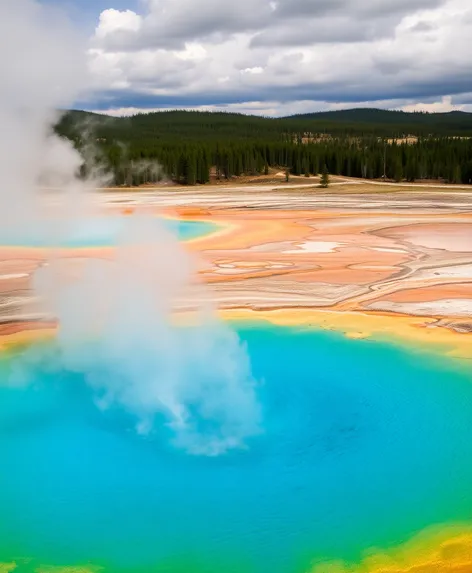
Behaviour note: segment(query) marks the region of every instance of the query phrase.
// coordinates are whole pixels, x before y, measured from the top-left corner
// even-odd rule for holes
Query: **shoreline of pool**
[[[420,316],[404,315],[375,312],[341,311],[306,308],[283,308],[271,310],[258,310],[239,308],[219,310],[219,315],[224,319],[235,321],[265,321],[278,326],[313,328],[337,332],[350,339],[367,339],[380,342],[391,343],[409,349],[408,342],[413,342],[417,348],[452,358],[466,360],[472,359],[472,334],[453,331],[443,326],[435,326],[438,319]]]
[[[444,571],[461,573],[472,569],[472,523],[452,524],[445,524],[432,526],[420,532],[408,541],[388,549],[372,548],[366,552],[365,557],[360,563],[347,563],[342,561],[314,563],[311,569],[306,573],[412,573],[419,571],[426,573]]]
[[[459,333],[441,326],[435,326],[436,319],[404,315],[376,313],[365,313],[354,311],[338,311],[301,308],[266,310],[256,310],[249,308],[218,309],[217,314],[223,321],[259,326],[265,323],[280,327],[317,329],[339,333],[352,340],[365,340],[396,345],[407,351],[416,349],[458,361],[472,361],[472,333]],[[0,352],[18,346],[31,344],[36,341],[53,338],[57,331],[57,325],[51,322],[31,321],[26,320],[21,322],[12,322],[8,325],[0,326]],[[191,324],[193,312],[189,311],[176,312],[176,323]]]

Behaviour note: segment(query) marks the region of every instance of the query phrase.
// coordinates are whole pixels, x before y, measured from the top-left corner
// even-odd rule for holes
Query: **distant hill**
[[[374,108],[358,108],[352,109],[293,115],[285,118],[286,121],[301,121],[325,124],[341,124],[350,128],[355,125],[360,126],[365,130],[369,125],[380,130],[385,129],[389,126],[393,129],[407,130],[413,134],[423,133],[428,130],[432,134],[439,134],[458,135],[472,129],[472,113],[457,111],[442,113],[411,112],[375,109]]]
[[[456,111],[445,113],[429,113],[394,111],[369,108],[363,108],[295,115],[281,118],[272,118],[223,112],[177,111],[166,111],[139,114],[131,117],[117,118],[78,110],[68,111],[58,124],[58,131],[62,134],[70,136],[76,127],[93,126],[99,137],[110,137],[126,141],[130,140],[163,138],[175,140],[183,138],[196,139],[219,138],[230,139],[277,138],[284,137],[288,134],[307,133],[324,133],[334,135],[367,135],[371,134],[389,137],[401,137],[407,135],[472,136],[472,113]]]
[[[472,119],[472,114],[460,111],[453,111],[445,113],[411,112],[396,110],[389,110],[373,108],[351,108],[353,109],[338,110],[300,114],[289,116],[285,119],[323,120],[334,121],[350,121],[368,123],[426,123],[447,120],[451,118],[465,118],[469,115]]]

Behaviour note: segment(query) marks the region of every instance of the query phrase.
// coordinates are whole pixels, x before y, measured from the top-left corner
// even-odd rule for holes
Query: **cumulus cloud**
[[[102,93],[102,104],[89,102],[91,108],[145,108],[243,105],[249,102],[273,102],[275,93],[280,104],[277,113],[290,102],[325,102],[328,106],[337,103],[394,101],[400,106],[412,99],[414,104],[472,92],[472,49],[469,41],[472,30],[472,6],[469,0],[270,0],[241,0],[237,3],[219,0],[143,0],[141,11],[108,9],[102,12],[97,24],[90,51],[90,64]]]
[[[96,38],[103,45],[111,49],[146,49],[150,47],[184,48],[186,42],[203,38],[213,38],[217,41],[225,35],[244,31],[257,30],[261,23],[272,11],[265,0],[230,2],[222,2],[218,0],[147,0],[147,12],[142,16],[130,10],[120,11],[111,9],[102,12],[96,32]]]
[[[407,104],[402,107],[403,111],[421,111],[441,113],[452,111],[457,109],[457,106],[454,105],[451,96],[444,96],[440,101],[422,102],[416,102],[412,104]]]
[[[127,32],[136,33],[140,31],[142,24],[143,18],[131,10],[120,11],[112,8],[104,11],[100,14],[99,24],[96,30],[97,38],[102,39],[114,34],[126,33]]]
[[[147,10],[143,16],[129,10],[122,11],[111,9],[102,12],[96,34],[98,39],[105,40],[108,46],[123,47],[130,49],[148,48],[152,46],[182,47],[188,40],[215,38],[241,33],[263,33],[267,43],[279,46],[284,44],[284,37],[290,45],[295,35],[300,33],[308,44],[327,41],[350,42],[352,38],[350,34],[344,35],[339,33],[339,24],[347,31],[346,23],[358,32],[365,28],[378,28],[377,36],[388,35],[390,29],[400,22],[404,16],[425,9],[431,9],[443,4],[448,0],[398,0],[394,3],[387,0],[280,0],[273,2],[266,0],[241,0],[237,3],[217,0],[147,0]],[[305,34],[305,28],[318,23],[317,32],[308,39]],[[275,30],[275,39],[270,40]]]

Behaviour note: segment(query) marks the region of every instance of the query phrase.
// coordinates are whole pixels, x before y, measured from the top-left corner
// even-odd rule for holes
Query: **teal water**
[[[69,223],[67,227],[60,234],[60,240],[52,234],[45,220],[32,225],[28,230],[24,227],[18,228],[0,228],[0,245],[5,246],[50,247],[67,247],[71,248],[116,246],[129,218],[124,216],[95,216],[87,219]],[[164,224],[165,228],[171,231],[182,240],[192,240],[210,233],[217,229],[217,225],[209,222],[166,219],[155,217],[156,228]]]
[[[295,573],[308,571],[313,560],[336,559],[359,560],[364,550],[374,546],[384,548],[399,544],[429,525],[472,520],[472,377],[465,369],[436,357],[371,341],[352,341],[333,333],[260,325],[237,327],[247,346],[255,377],[263,382],[257,391],[263,408],[263,433],[249,440],[247,449],[212,458],[188,455],[171,447],[165,427],[155,439],[139,438],[132,430],[132,423],[122,411],[99,412],[80,376],[65,372],[53,373],[31,366],[29,387],[0,387],[0,562],[20,557],[30,558],[17,571],[32,571],[40,564],[96,563],[111,572],[222,573]],[[13,363],[3,363],[4,381]]]

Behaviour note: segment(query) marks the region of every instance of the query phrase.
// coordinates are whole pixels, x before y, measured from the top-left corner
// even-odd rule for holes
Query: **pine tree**
[[[327,188],[329,185],[329,173],[326,165],[324,165],[321,175],[320,182],[320,186],[323,188]]]

